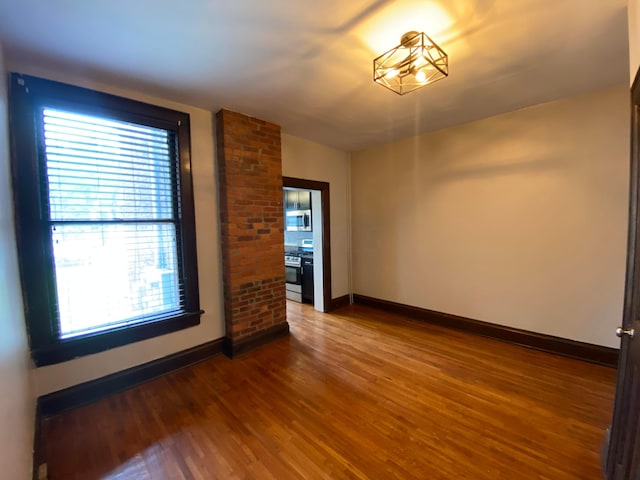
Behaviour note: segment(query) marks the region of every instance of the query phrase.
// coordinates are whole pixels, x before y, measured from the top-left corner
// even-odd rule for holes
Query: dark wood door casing
[[[322,225],[322,245],[323,267],[323,292],[324,312],[328,312],[331,308],[332,304],[331,283],[331,256],[330,233],[330,198],[329,182],[324,182],[283,176],[283,187],[287,187],[321,191]]]

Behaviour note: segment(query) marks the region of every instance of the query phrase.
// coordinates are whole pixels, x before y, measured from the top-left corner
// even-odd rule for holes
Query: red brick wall
[[[216,116],[217,156],[219,177],[218,181],[221,216],[221,230],[226,338],[233,345],[244,339],[265,332],[288,329],[286,321],[285,276],[283,260],[284,238],[283,200],[280,126],[227,110],[220,110]]]

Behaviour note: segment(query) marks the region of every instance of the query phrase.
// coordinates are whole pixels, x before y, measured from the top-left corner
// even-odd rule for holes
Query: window
[[[199,324],[199,308],[193,198],[190,170],[189,115],[182,113],[77,87],[12,73],[10,94],[11,108],[12,161],[17,234],[25,308],[33,357],[37,365],[51,364]]]

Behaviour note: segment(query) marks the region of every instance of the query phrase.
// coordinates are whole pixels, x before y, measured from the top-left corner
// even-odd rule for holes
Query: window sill
[[[71,360],[75,358],[92,354],[181,330],[200,324],[200,316],[205,312],[201,310],[161,320],[123,328],[98,334],[75,338],[55,344],[32,348],[32,357],[37,367],[55,364]]]

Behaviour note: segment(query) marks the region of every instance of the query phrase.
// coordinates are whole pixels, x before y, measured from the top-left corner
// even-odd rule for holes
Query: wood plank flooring
[[[291,335],[233,360],[219,356],[87,406],[48,419],[45,424],[46,452],[50,480],[229,479],[525,479],[576,480],[601,479],[598,449],[611,414],[615,375],[614,370],[421,323],[361,306],[346,307],[332,314],[319,314],[308,305],[287,304]]]

